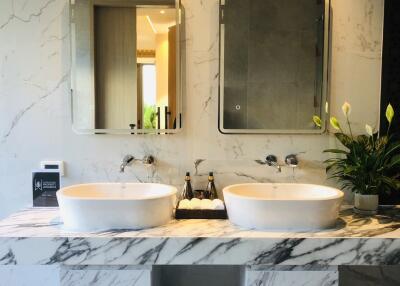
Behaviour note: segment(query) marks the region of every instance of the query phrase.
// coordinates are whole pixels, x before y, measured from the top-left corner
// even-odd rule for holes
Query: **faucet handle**
[[[286,156],[285,161],[286,165],[288,165],[288,166],[293,168],[298,167],[299,162],[296,155],[295,154],[291,154]]]
[[[266,163],[268,166],[272,166],[277,164],[277,157],[274,155],[268,155],[266,158]]]
[[[146,165],[152,165],[155,161],[154,157],[151,155],[147,155],[142,159],[142,163]]]

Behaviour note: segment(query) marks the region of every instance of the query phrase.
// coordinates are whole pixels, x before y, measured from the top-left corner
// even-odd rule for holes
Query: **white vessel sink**
[[[60,212],[66,229],[77,231],[92,231],[112,229],[140,229],[154,227],[168,223],[172,219],[176,196],[177,191],[175,187],[161,184],[131,183],[96,183],[88,184],[76,185],[60,189],[57,193],[57,198],[60,208]]]
[[[257,183],[253,184],[241,184],[229,186],[223,189],[224,198],[230,222],[242,227],[269,230],[295,230],[295,231],[331,228],[335,226],[338,216],[340,205],[343,198],[343,192],[337,189],[324,186],[305,184],[300,184]]]

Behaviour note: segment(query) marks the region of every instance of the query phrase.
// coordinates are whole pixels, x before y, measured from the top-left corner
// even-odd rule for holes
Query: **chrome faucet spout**
[[[277,158],[275,155],[268,155],[266,158],[266,164],[269,166],[276,168],[278,172],[281,172],[281,167],[278,163]]]
[[[120,172],[123,173],[124,173],[126,166],[130,165],[131,164],[132,164],[135,159],[135,157],[131,155],[126,155],[123,159],[121,164],[120,167]]]

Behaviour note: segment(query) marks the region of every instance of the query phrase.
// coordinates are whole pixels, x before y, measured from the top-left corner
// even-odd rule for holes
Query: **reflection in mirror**
[[[159,133],[165,129],[179,129],[181,125],[181,78],[180,74],[181,68],[179,14],[174,1],[160,0],[158,5],[154,0],[143,0],[139,2],[135,0],[120,1],[112,0],[91,1],[85,0],[77,0],[73,6],[72,30],[74,35],[73,40],[73,75],[72,79],[73,93],[73,123],[76,130],[81,132],[96,133]]]
[[[221,2],[221,19],[220,50],[221,54],[220,75],[220,107],[219,114],[220,122],[219,126],[221,131],[225,133],[318,133],[322,130],[315,127],[312,121],[312,115],[325,116],[328,42],[328,31],[329,1],[321,0],[287,0],[283,1],[267,0],[244,0],[240,1],[226,0]]]

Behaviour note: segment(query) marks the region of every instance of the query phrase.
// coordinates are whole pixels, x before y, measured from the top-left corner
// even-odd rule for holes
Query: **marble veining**
[[[128,267],[98,267],[62,267],[60,273],[60,286],[90,285],[107,286],[147,286],[151,285],[151,279],[150,275],[151,269],[132,269]]]
[[[171,136],[83,136],[72,133],[70,118],[70,53],[68,0],[2,0],[0,5],[0,180],[2,184],[0,218],[31,203],[31,180],[28,174],[37,167],[40,160],[47,158],[66,160],[67,174],[63,181],[64,186],[85,182],[120,181],[160,182],[180,186],[185,171],[192,171],[195,189],[206,184],[208,170],[219,170],[216,179],[217,188],[221,189],[227,184],[249,182],[302,182],[326,184],[322,150],[336,145],[330,136],[268,135],[253,136],[243,135],[224,136],[218,132],[218,0],[183,1],[186,11],[187,65],[183,133]],[[288,264],[300,263],[307,269],[340,263],[373,265],[379,263],[398,264],[397,227],[396,216],[374,220],[355,218],[346,227],[332,232],[304,234],[262,233],[237,229],[225,222],[217,221],[180,221],[160,228],[137,232],[127,231],[73,234],[62,230],[56,209],[46,211],[38,209],[15,214],[0,224],[0,264],[9,265],[0,267],[1,285],[12,285],[12,281],[18,281],[19,285],[56,285],[56,277],[49,280],[36,269],[30,277],[15,270],[25,268],[22,264],[43,264],[35,267],[44,268],[53,273],[58,264],[113,264],[180,263],[205,263],[209,262],[240,263],[264,262],[268,259],[291,269],[300,269]],[[331,88],[332,110],[340,116],[340,105],[351,96],[354,103],[365,102],[365,97],[377,99],[369,101],[374,112],[369,123],[373,126],[380,87],[381,37],[383,10],[383,0],[333,0]],[[272,152],[281,159],[289,153],[300,153],[301,165],[294,171],[285,168],[278,176],[274,170],[253,162]],[[118,172],[119,160],[130,151],[135,155],[152,154],[158,159],[155,170],[129,169],[123,176]],[[293,245],[293,249],[283,250],[288,241],[303,240]],[[310,252],[323,242],[328,246],[321,250]],[[268,254],[271,249],[280,250],[280,254],[275,256]],[[367,16],[368,25],[361,25]],[[206,234],[201,226],[208,226]],[[200,158],[205,161],[192,164]],[[370,259],[377,253],[377,260]],[[364,120],[359,128],[364,129]],[[37,134],[46,135],[46,140]]]
[[[165,226],[144,230],[112,230],[100,232],[69,232],[63,229],[57,208],[35,208],[19,212],[0,222],[0,264],[29,264],[50,265],[54,264],[77,265],[143,265],[166,264],[231,264],[254,265],[300,265],[305,267],[337,265],[397,265],[400,261],[400,230],[399,209],[389,210],[378,216],[371,218],[355,216],[349,208],[343,209],[336,228],[329,230],[309,232],[271,232],[242,229],[232,225],[228,220],[189,220],[173,221]]]
[[[3,203],[0,212],[0,218],[31,204],[31,188],[30,171],[38,167],[40,161],[48,158],[65,160],[67,173],[62,182],[64,186],[87,182],[115,182],[124,181],[159,182],[181,187],[185,171],[192,171],[194,188],[202,188],[206,184],[208,171],[217,171],[216,182],[219,191],[228,184],[250,182],[300,182],[328,184],[322,162],[325,158],[321,151],[337,144],[329,135],[276,135],[223,135],[218,132],[218,91],[219,55],[218,0],[182,1],[186,11],[186,83],[184,113],[184,128],[181,133],[170,136],[85,136],[74,134],[71,127],[70,98],[70,77],[69,0],[2,0],[0,6],[0,104],[0,179],[4,192],[0,192],[0,199]],[[359,0],[355,1],[333,0],[332,45],[331,87],[332,109],[335,113],[340,113],[340,106],[345,99],[353,103],[366,102],[366,98],[378,98],[381,58],[381,38],[383,1]],[[258,164],[253,161],[262,158],[271,153],[276,154],[281,161],[289,153],[299,153],[300,165],[294,172],[285,167],[280,175],[274,170]],[[120,160],[127,152],[139,157],[145,154],[153,154],[157,160],[156,168],[150,171],[139,167],[130,169],[122,176],[118,170]],[[370,100],[370,110],[378,110],[376,101]],[[377,112],[371,112],[373,118],[367,123],[374,125]],[[30,143],[21,146],[21,141]],[[358,25],[368,21],[368,25]],[[362,125],[364,131],[365,119]]]

